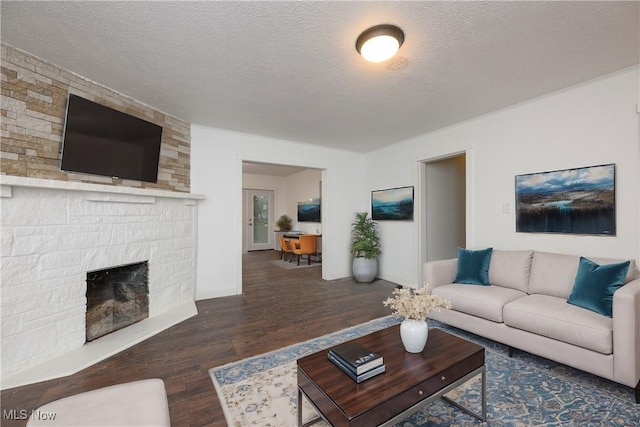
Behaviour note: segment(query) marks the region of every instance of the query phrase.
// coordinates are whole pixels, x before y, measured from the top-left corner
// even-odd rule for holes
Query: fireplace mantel
[[[127,187],[67,181],[34,178],[6,175],[0,175],[0,184],[3,187],[1,197],[10,197],[11,190],[7,187],[20,187],[74,191],[81,191],[97,193],[145,196],[167,198],[201,200],[205,198],[203,194],[185,193],[152,189]]]

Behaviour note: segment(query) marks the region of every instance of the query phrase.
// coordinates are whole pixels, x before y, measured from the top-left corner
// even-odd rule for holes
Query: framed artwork
[[[372,191],[371,200],[371,215],[373,220],[413,220],[414,202],[414,186],[396,188]]]
[[[298,222],[321,222],[321,207],[320,198],[314,198],[307,201],[302,202],[298,202],[297,213],[297,218]]]
[[[585,234],[590,235],[616,235],[615,176],[615,164],[600,165],[515,176],[516,202],[516,232]]]

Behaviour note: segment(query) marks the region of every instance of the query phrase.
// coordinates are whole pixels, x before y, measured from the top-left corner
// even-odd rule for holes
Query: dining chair
[[[311,255],[316,254],[317,236],[312,234],[306,235],[299,235],[299,246],[293,249],[293,254],[297,254],[297,264],[300,265],[300,257],[307,254],[308,263],[310,266],[311,262]]]
[[[290,240],[284,238],[284,236],[280,236],[281,256],[280,258],[286,261],[287,261],[287,254],[293,254],[293,248],[295,247],[291,242]]]

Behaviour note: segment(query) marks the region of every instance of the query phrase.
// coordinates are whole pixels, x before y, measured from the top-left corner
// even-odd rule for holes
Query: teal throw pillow
[[[611,318],[612,317],[613,295],[616,290],[624,285],[625,279],[630,265],[630,261],[626,261],[621,263],[600,265],[586,258],[581,257],[573,288],[567,302],[573,305],[579,306]]]
[[[453,283],[464,284],[489,285],[488,273],[492,252],[492,248],[477,250],[471,250],[458,248],[457,273]]]

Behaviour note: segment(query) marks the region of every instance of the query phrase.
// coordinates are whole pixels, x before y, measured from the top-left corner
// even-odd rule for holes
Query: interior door
[[[248,190],[248,196],[249,216],[247,224],[247,231],[246,236],[248,237],[247,246],[247,250],[249,251],[274,249],[274,231],[273,208],[274,192],[270,190]]]

